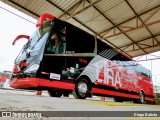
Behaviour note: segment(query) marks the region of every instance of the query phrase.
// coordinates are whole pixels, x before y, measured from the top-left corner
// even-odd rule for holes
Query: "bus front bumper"
[[[48,89],[46,88],[52,88],[63,89],[70,90],[74,90],[75,85],[73,83],[69,83],[55,80],[51,81],[46,79],[38,78],[14,78],[14,79],[10,81],[10,87],[21,89],[33,89],[44,88]]]

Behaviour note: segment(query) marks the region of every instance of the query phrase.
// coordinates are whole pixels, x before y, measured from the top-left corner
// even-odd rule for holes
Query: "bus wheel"
[[[78,80],[75,85],[75,88],[72,93],[73,93],[73,96],[78,99],[84,99],[89,96],[90,92],[90,89],[88,81],[84,78],[82,78]]]
[[[61,90],[55,89],[50,89],[52,90],[48,90],[49,95],[52,97],[61,97],[63,93],[62,92]]]
[[[143,92],[141,91],[139,94],[139,103],[143,104],[145,101],[145,96]]]

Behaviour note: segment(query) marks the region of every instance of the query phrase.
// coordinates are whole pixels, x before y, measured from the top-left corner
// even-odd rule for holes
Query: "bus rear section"
[[[120,56],[118,54],[110,60],[106,59],[104,56],[98,55],[94,58],[93,59],[82,73],[81,75],[85,76],[89,76],[90,80],[94,83],[92,86],[92,90],[93,94],[97,95],[114,97],[116,101],[121,102],[127,100],[131,100],[135,102],[144,103],[145,100],[150,101],[152,101],[154,97],[153,90],[153,86],[151,78],[151,74],[150,71],[134,62],[134,61],[128,59],[124,59],[120,61]],[[117,61],[116,58],[117,56],[119,56]]]
[[[139,101],[142,103],[146,100],[153,101],[153,87],[151,79],[151,75],[149,71],[136,63],[132,60],[121,53],[118,52],[110,46],[105,43],[97,38],[82,30],[66,22],[57,19],[53,16],[48,14],[43,14],[40,18],[37,24],[37,28],[33,35],[30,38],[26,35],[20,35],[22,36],[17,38],[23,37],[28,39],[27,43],[23,47],[16,60],[11,78],[11,87],[18,88],[29,89],[48,90],[50,95],[54,97],[60,97],[65,94],[73,93],[74,97],[80,99],[84,99],[89,96],[95,95],[108,96],[114,97],[116,101],[120,101],[129,100]],[[17,39],[13,42],[15,43]]]

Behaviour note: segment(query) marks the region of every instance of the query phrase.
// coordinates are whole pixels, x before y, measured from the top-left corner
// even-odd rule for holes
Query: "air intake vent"
[[[99,55],[108,59],[111,59],[118,54],[120,54],[118,52],[113,49],[107,49],[99,53]]]

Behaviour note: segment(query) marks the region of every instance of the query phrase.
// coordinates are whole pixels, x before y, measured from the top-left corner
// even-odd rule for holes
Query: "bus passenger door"
[[[66,39],[64,33],[66,28],[61,29],[63,30],[55,30],[55,31],[51,33],[50,38],[49,38],[46,46],[44,55],[42,63],[42,71],[41,69],[42,77],[43,77],[47,79],[54,80],[61,80],[62,78],[62,73],[63,69],[65,66],[65,62],[66,56],[64,56],[66,48]],[[48,76],[43,73],[48,73],[49,76]]]

